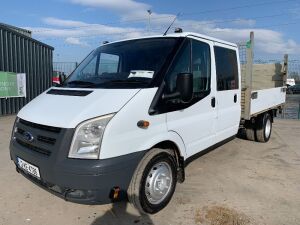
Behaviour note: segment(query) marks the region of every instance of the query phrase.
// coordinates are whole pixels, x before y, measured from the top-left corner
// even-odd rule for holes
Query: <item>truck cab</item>
[[[175,191],[176,183],[184,181],[184,166],[191,157],[236,135],[240,126],[241,116],[241,78],[238,48],[236,44],[231,43],[195,33],[177,33],[164,36],[157,36],[126,40],[105,44],[91,52],[60,87],[51,87],[24,107],[18,114],[14,125],[10,147],[11,158],[16,165],[17,171],[41,187],[66,200],[84,204],[104,204],[115,201],[127,199],[142,213],[156,213],[167,205]]]

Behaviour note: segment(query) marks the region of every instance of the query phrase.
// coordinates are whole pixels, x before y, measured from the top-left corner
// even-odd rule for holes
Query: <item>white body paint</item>
[[[102,141],[100,153],[100,159],[111,158],[149,149],[159,143],[165,141],[170,141],[174,143],[180,151],[181,156],[185,159],[211,146],[236,134],[238,130],[241,117],[241,108],[240,104],[241,90],[241,85],[239,82],[239,89],[220,92],[216,90],[216,74],[214,54],[213,48],[215,45],[235,50],[238,56],[238,47],[234,44],[212,38],[202,35],[190,33],[170,34],[168,37],[189,37],[209,44],[211,51],[211,91],[209,95],[193,105],[185,109],[156,115],[149,115],[148,111],[158,88],[135,89],[83,89],[94,91],[90,94],[82,97],[75,96],[50,95],[45,92],[36,98],[27,105],[19,112],[18,117],[34,123],[57,127],[68,128],[74,128],[84,121],[93,118],[112,113],[116,113],[106,127]],[[278,103],[277,98],[281,103],[283,96],[278,89],[273,91],[263,90],[258,92],[258,99],[252,101],[252,105],[251,112],[257,112],[271,107]],[[150,122],[150,126],[146,129],[142,129],[137,126],[138,120],[146,120]],[[211,100],[214,96],[216,100],[216,106],[211,108]],[[235,93],[238,101],[234,104],[233,100]],[[239,69],[239,81],[241,79],[240,68]],[[269,99],[266,103],[265,99]]]

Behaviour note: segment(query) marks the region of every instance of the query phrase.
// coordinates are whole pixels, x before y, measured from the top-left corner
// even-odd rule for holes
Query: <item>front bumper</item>
[[[28,143],[22,135],[14,134],[10,144],[10,152],[11,158],[16,165],[17,171],[21,173],[30,180],[40,186],[52,193],[66,200],[83,204],[104,204],[112,202],[111,195],[112,189],[117,186],[120,189],[118,201],[127,198],[126,193],[132,176],[138,164],[145,152],[139,152],[108,159],[95,160],[70,159],[67,157],[74,130],[72,129],[62,129],[56,134],[46,133],[50,130],[44,131],[42,126],[35,126],[31,123],[23,124],[19,122],[15,125],[23,130],[30,132],[34,137],[35,142]],[[18,157],[39,168],[41,179],[38,179],[26,173],[17,166],[17,159]],[[44,139],[37,138],[42,135],[44,137],[51,137],[56,140],[50,147],[44,143],[37,141]],[[46,155],[42,150],[48,150]]]

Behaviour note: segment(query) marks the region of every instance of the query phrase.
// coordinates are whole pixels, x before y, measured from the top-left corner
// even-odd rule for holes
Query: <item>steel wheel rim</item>
[[[267,139],[270,135],[271,131],[271,121],[268,119],[267,118],[265,130],[265,135]]]
[[[145,184],[145,193],[148,201],[152,204],[158,204],[162,202],[168,195],[170,193],[172,185],[173,185],[173,178],[172,171],[170,165],[166,162],[159,162],[154,165],[150,170],[147,176],[147,178]]]

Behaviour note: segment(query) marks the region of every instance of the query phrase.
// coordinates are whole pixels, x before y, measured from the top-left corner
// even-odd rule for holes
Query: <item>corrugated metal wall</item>
[[[14,98],[0,99],[0,116],[3,115],[15,114],[27,103],[45,90],[50,87],[52,83],[53,65],[52,66],[53,58],[53,47],[47,45],[30,38],[4,26],[0,25],[0,71],[4,71],[20,73],[26,73],[26,80],[27,98]]]

